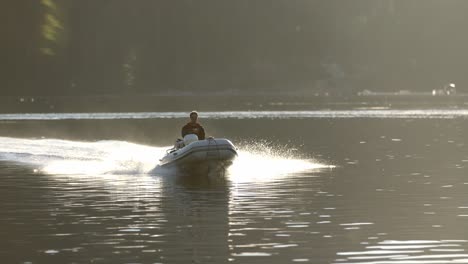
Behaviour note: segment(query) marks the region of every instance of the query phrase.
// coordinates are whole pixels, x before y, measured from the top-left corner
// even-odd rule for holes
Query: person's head
[[[192,123],[196,123],[198,119],[198,113],[196,111],[192,111],[190,114],[190,119]]]

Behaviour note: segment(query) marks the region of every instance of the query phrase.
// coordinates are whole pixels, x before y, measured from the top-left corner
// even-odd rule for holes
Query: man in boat
[[[190,122],[189,122],[183,127],[181,132],[182,136],[183,137],[188,134],[193,134],[197,135],[199,140],[204,140],[205,138],[205,132],[203,126],[199,123],[198,122],[198,114],[195,110],[190,113]]]

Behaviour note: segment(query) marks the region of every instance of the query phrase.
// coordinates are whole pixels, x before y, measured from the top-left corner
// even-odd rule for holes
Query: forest
[[[468,1],[464,0],[257,0],[131,0],[11,0],[2,2],[0,30],[2,38],[0,45],[0,96],[30,95],[48,96],[61,95],[96,95],[232,93],[244,94],[267,93],[315,93],[352,94],[362,90],[385,91],[429,91],[448,82],[454,82],[461,91],[468,82],[468,60],[467,56],[468,38],[466,33]]]

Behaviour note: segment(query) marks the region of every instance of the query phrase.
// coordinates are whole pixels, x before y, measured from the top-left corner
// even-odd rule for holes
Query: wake
[[[147,173],[157,165],[158,157],[162,156],[167,148],[145,146],[122,141],[109,141],[85,142],[51,139],[30,139],[10,138],[0,137],[0,160],[13,162],[31,166],[36,170],[43,173],[52,174],[81,174],[94,175],[105,174],[134,174]]]
[[[159,147],[142,145],[124,141],[108,141],[86,142],[52,139],[29,139],[0,137],[0,161],[6,161],[31,167],[36,172],[55,175],[76,175],[135,174],[150,174],[158,165],[159,159],[163,157],[168,147]],[[253,175],[267,177],[287,174],[320,168],[331,167],[313,161],[309,159],[299,159],[291,153],[261,143],[252,145],[246,144],[238,149],[239,155],[229,170],[230,175],[244,176]]]

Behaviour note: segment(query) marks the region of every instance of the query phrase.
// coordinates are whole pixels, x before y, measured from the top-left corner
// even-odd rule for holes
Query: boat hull
[[[175,168],[184,172],[202,174],[213,172],[222,171],[229,167],[237,156],[237,151],[234,145],[228,139],[219,139],[211,138],[209,139],[196,141],[180,149],[169,151],[160,161],[160,166],[166,168]]]

